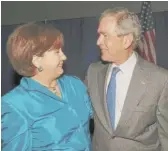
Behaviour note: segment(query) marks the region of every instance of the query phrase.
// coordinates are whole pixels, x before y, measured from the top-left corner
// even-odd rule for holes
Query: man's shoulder
[[[91,63],[88,70],[90,71],[92,70],[96,71],[95,70],[97,71],[100,70],[105,67],[108,63],[107,63],[100,61],[99,62]]]
[[[148,72],[150,72],[153,77],[156,77],[160,79],[161,78],[163,78],[166,79],[164,78],[168,79],[168,70],[164,68],[159,65],[157,65],[148,61],[144,60],[143,63],[142,67]]]
[[[144,60],[144,64],[143,62],[144,66],[145,67],[152,71],[159,71],[163,73],[168,74],[168,70],[164,68],[159,65],[152,63],[148,61]]]

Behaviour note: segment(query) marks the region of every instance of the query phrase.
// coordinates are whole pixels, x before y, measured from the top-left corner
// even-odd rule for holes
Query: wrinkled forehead
[[[114,16],[108,16],[101,18],[101,20],[99,21],[98,30],[97,28],[97,33],[102,33],[106,31],[107,30],[114,30],[117,24],[116,23],[116,17]]]

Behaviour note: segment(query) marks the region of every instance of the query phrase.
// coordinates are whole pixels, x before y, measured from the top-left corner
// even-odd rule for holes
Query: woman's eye
[[[60,54],[58,53],[61,51],[57,50],[55,52],[56,54]]]

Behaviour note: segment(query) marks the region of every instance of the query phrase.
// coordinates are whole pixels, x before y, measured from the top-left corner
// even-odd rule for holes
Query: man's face
[[[97,44],[100,48],[101,50],[101,56],[102,60],[110,62],[116,62],[124,52],[123,39],[123,37],[122,36],[118,37],[115,31],[116,25],[115,18],[113,17],[105,17],[100,20],[99,26],[97,31],[99,35],[97,42]]]

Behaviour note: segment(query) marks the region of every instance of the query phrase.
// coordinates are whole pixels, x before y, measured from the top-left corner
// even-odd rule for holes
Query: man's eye
[[[105,33],[104,36],[106,39],[108,37]]]

